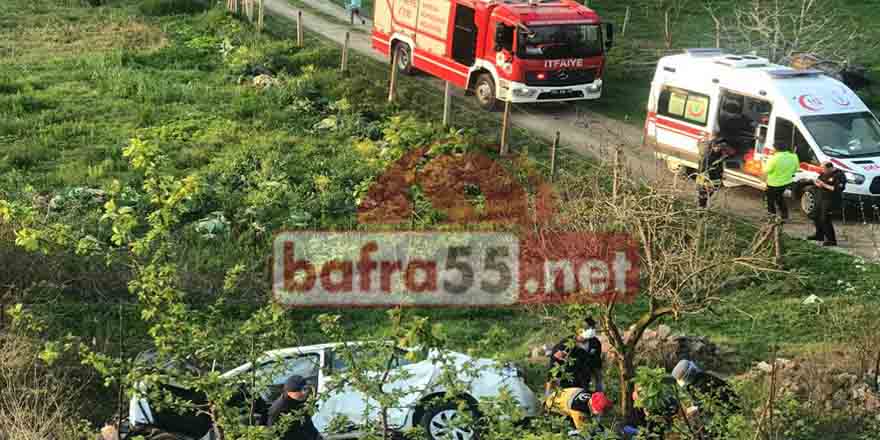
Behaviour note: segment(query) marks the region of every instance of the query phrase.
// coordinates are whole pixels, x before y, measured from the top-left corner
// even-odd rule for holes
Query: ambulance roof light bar
[[[684,53],[691,57],[695,58],[708,57],[714,57],[726,54],[723,49],[713,48],[688,48],[684,49]]]
[[[793,78],[804,77],[813,77],[825,74],[823,71],[813,69],[809,70],[797,70],[789,68],[784,68],[782,69],[771,70],[767,72],[772,78],[779,79]]]

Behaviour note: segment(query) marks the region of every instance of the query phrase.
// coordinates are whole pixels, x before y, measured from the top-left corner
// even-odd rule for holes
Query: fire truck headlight
[[[845,172],[846,177],[848,183],[851,183],[856,185],[860,185],[864,183],[865,182],[865,178],[863,175],[849,172]]]
[[[524,88],[515,88],[517,89],[513,89],[513,92],[514,96],[521,97],[530,97],[534,96],[537,91],[536,89]]]

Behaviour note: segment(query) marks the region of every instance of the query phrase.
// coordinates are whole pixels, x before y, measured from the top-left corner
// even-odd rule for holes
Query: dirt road
[[[606,157],[613,145],[622,144],[628,146],[625,151],[626,164],[632,175],[645,179],[648,184],[671,186],[673,180],[666,168],[655,160],[652,151],[641,149],[641,128],[593,113],[585,113],[571,105],[555,105],[548,104],[537,106],[515,106],[513,112],[513,124],[552,141],[556,132],[560,132],[564,146],[580,153],[594,157]],[[309,7],[302,10],[305,27],[330,40],[342,44],[346,32],[351,32],[350,48],[355,51],[380,61],[387,62],[385,57],[372,50],[369,33],[372,24],[369,19],[363,24],[348,25],[349,17],[345,10],[325,0],[298,0]],[[838,222],[839,250],[873,260],[880,260],[880,233],[876,224],[867,224],[858,221]],[[713,199],[713,208],[757,222],[763,221],[766,217],[762,193],[749,188],[727,188]],[[798,212],[795,201],[790,201],[794,217],[786,227],[786,232],[794,237],[804,237],[812,233],[812,223]],[[266,0],[265,7],[271,13],[294,20],[300,10],[284,0]],[[687,182],[678,181],[677,185],[689,198],[693,191]],[[442,88],[442,81],[423,77],[426,82]]]

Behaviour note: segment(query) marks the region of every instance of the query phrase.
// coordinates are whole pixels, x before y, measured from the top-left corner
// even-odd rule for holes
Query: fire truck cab
[[[592,10],[572,0],[375,0],[374,23],[372,45],[376,50],[397,60],[399,70],[407,74],[417,69],[445,80],[474,94],[482,107],[491,110],[499,100],[517,103],[567,101],[599,98],[602,93],[605,53],[612,46],[613,28],[609,23],[603,26],[598,15]]]
[[[690,49],[681,54],[664,57],[659,61],[652,84],[645,127],[645,144],[673,170],[697,170],[707,140],[722,137],[732,149],[725,163],[724,182],[727,186],[744,185],[764,190],[766,186],[763,167],[778,145],[790,146],[802,162],[790,193],[799,198],[802,211],[810,216],[815,208],[817,189],[813,184],[822,169],[821,164],[831,162],[848,176],[844,199],[868,207],[880,203],[880,123],[858,96],[844,84],[817,71],[795,69],[771,63],[766,59],[750,55],[731,55],[717,49]]]

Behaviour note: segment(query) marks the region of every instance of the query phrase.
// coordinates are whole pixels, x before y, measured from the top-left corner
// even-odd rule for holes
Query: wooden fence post
[[[615,148],[613,158],[613,179],[612,196],[615,202],[616,202],[619,193],[620,179],[620,161],[621,149],[619,144]]]
[[[302,11],[298,11],[297,20],[297,43],[298,47],[303,47],[304,43],[303,16]]]
[[[774,262],[777,266],[781,268],[783,264],[783,245],[782,238],[783,220],[779,217],[777,217],[774,229]]]
[[[559,145],[560,139],[560,132],[557,130],[554,141],[551,148],[550,165],[550,179],[551,183],[555,181],[556,167],[556,162],[557,150]]]
[[[340,69],[343,74],[347,71],[348,58],[349,54],[350,32],[346,32],[343,46],[342,51],[341,61],[341,65]]]
[[[450,126],[451,113],[451,109],[452,91],[450,82],[446,80],[445,85],[444,96],[443,119],[443,126]]]
[[[500,150],[500,154],[503,156],[508,154],[509,150],[509,131],[510,119],[511,103],[509,97],[505,102],[504,112],[502,124],[501,143]]]
[[[391,73],[389,89],[388,102],[390,103],[394,101],[396,96],[397,90],[398,64],[398,51],[394,51],[392,58],[391,67]]]
[[[258,32],[262,32],[264,24],[264,0],[258,0],[257,26],[257,28]]]

